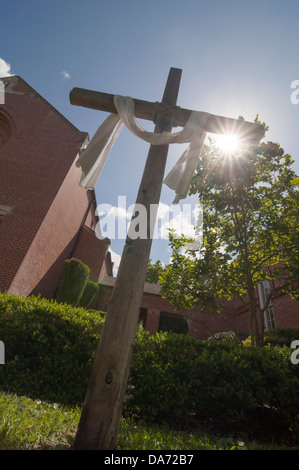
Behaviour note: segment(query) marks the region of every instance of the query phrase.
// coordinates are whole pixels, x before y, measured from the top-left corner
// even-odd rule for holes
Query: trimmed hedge
[[[0,366],[0,390],[70,405],[81,404],[84,398],[90,374],[95,352],[104,323],[104,317],[100,312],[88,311],[65,304],[61,304],[32,296],[25,299],[12,295],[0,294],[0,339],[5,343],[5,365]]]
[[[165,422],[181,427],[193,422],[213,420],[233,421],[250,419],[258,411],[266,409],[275,410],[276,418],[285,429],[299,424],[299,366],[291,363],[290,358],[292,351],[288,348],[255,348],[243,346],[234,340],[220,341],[198,341],[194,338],[172,333],[160,333],[155,336],[140,330],[137,336],[130,375],[128,392],[130,397],[126,404],[126,411],[147,421],[154,422]]]
[[[292,364],[290,357],[293,350],[287,347],[250,348],[231,340],[222,341],[216,340],[200,341],[188,336],[171,333],[158,333],[154,337],[140,327],[137,331],[127,392],[129,397],[125,404],[124,413],[152,422],[163,422],[182,427],[202,420],[221,419],[226,422],[236,419],[249,419],[256,412],[266,407],[275,411],[281,429],[298,428],[299,408],[299,365]],[[104,314],[34,297],[25,299],[12,295],[0,294],[0,339],[5,343],[5,365],[0,365],[0,390],[70,405],[82,404],[88,383],[95,354],[104,323]]]
[[[56,293],[55,299],[57,302],[70,304],[76,307],[81,298],[90,274],[90,268],[81,261],[75,258],[71,258],[66,260],[65,261],[63,274]]]
[[[90,304],[94,298],[99,288],[99,287],[98,283],[88,280],[87,280],[81,297],[77,305],[78,306],[83,308],[87,308]]]

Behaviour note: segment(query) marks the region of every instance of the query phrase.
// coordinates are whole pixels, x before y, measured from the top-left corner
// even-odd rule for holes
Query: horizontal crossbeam
[[[205,129],[206,132],[218,134],[237,133],[239,138],[251,141],[259,141],[264,135],[264,129],[261,125],[250,122],[211,114],[206,124]],[[155,122],[157,115],[163,115],[167,117],[171,117],[174,126],[184,127],[190,117],[192,110],[187,109],[176,106],[168,107],[158,102],[154,103],[134,98],[135,110],[135,116],[138,118],[148,120]],[[113,96],[115,95],[81,88],[74,88],[70,93],[70,102],[71,104],[112,113],[117,113],[114,103]]]

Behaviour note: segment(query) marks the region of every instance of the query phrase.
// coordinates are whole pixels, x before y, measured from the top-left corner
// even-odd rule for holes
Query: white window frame
[[[266,331],[277,328],[276,327],[276,323],[274,307],[272,302],[271,298],[267,307],[264,311],[264,330]],[[258,288],[258,292],[259,298],[260,308],[263,309],[267,302],[271,291],[270,282],[267,278],[261,283],[259,283]]]

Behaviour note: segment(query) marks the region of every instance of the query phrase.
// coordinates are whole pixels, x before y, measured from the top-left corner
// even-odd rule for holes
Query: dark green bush
[[[221,419],[225,421],[240,419],[249,419],[256,411],[266,408],[276,410],[277,414],[286,426],[290,426],[299,416],[299,366],[293,365],[290,360],[291,351],[287,348],[255,348],[245,347],[234,341],[198,341],[193,338],[169,333],[152,336],[145,332],[139,331],[136,341],[130,376],[128,393],[132,394],[126,404],[126,412],[149,421],[165,421],[172,425],[182,426],[189,422],[213,419]]]
[[[90,304],[91,302],[94,298],[99,288],[99,287],[98,283],[88,280],[87,280],[81,297],[78,303],[78,306],[83,308],[87,308]]]
[[[56,293],[55,300],[60,303],[66,303],[71,305],[76,306],[80,300],[86,284],[90,275],[90,271],[88,267],[81,261],[75,258],[70,258],[72,259],[65,260],[65,264],[63,274]]]
[[[84,398],[95,352],[104,322],[103,316],[100,312],[90,311],[34,297],[24,299],[17,296],[0,294],[0,339],[5,343],[5,365],[0,366],[0,388],[4,391],[8,391],[18,394],[68,404],[81,404]]]
[[[299,330],[293,329],[273,329],[275,330],[270,330],[265,333],[264,343],[266,344],[270,344],[272,346],[286,346],[290,347],[291,343],[295,340],[299,340]]]

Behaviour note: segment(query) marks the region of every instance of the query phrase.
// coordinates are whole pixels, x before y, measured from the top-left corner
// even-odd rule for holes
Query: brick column
[[[158,331],[160,316],[160,310],[152,309],[147,309],[147,312],[144,324],[144,328],[152,334],[154,334]]]

